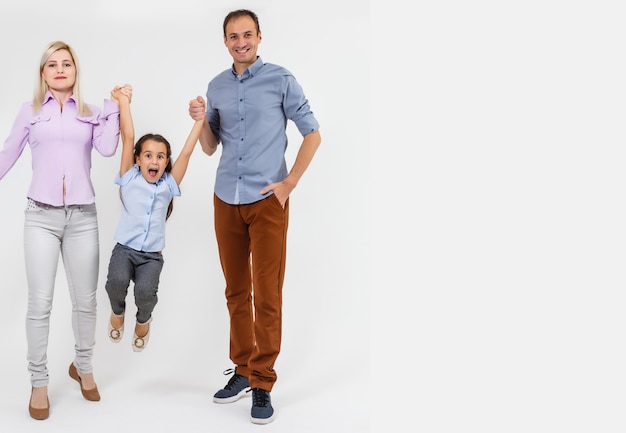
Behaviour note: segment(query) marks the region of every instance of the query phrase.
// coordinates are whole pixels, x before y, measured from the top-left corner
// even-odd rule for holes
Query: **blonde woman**
[[[91,179],[91,154],[94,149],[107,158],[115,155],[119,139],[119,106],[111,100],[105,100],[103,110],[82,101],[80,89],[80,71],[76,54],[69,45],[61,41],[55,41],[46,47],[42,55],[38,73],[38,84],[32,101],[23,104],[0,153],[0,180],[4,177],[22,154],[28,142],[32,159],[32,176],[27,195],[24,230],[24,245],[28,290],[28,300],[26,322],[28,370],[31,376],[32,391],[29,403],[29,412],[32,418],[43,420],[49,416],[47,350],[56,271],[60,256],[63,262],[72,305],[72,321],[75,354],[69,368],[69,375],[79,383],[82,394],[89,401],[99,401],[100,397],[93,375],[92,357],[95,340],[96,316],[96,293],[99,265],[99,249],[98,226],[94,189]]]

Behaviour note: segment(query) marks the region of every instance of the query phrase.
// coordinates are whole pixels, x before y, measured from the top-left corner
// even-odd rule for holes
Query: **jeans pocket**
[[[25,209],[25,213],[39,213],[43,210],[39,203],[29,198],[28,197],[27,204]]]
[[[79,213],[84,215],[85,216],[96,216],[97,212],[95,203],[91,203],[93,204],[79,205],[74,208],[77,209]]]

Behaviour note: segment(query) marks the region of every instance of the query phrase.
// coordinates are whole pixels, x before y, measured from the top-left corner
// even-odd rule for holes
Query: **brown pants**
[[[274,365],[280,351],[282,326],[282,288],[284,280],[289,199],[283,208],[273,194],[262,200],[251,204],[231,205],[214,196],[214,215],[215,229],[221,264],[226,284],[225,294],[230,318],[230,358],[236,366],[237,374],[248,377],[251,387],[271,391],[277,377]]]

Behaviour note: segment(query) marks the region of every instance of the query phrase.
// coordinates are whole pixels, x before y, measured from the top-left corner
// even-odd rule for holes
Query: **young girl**
[[[113,249],[109,265],[106,287],[112,310],[108,330],[110,340],[116,343],[122,339],[124,328],[125,300],[131,279],[134,283],[134,296],[137,309],[134,336],[131,343],[134,351],[142,351],[148,343],[153,310],[156,304],[159,279],[164,261],[162,251],[165,245],[165,224],[172,210],[173,196],[181,196],[179,186],[185,174],[192,153],[203,125],[203,120],[195,122],[177,160],[171,164],[171,146],[165,138],[157,134],[146,134],[139,139],[133,148],[134,130],[130,107],[130,97],[132,89],[129,85],[114,87],[110,97],[120,105],[120,132],[123,146],[119,173],[114,182],[120,186],[120,193],[123,206],[115,237],[116,244]]]

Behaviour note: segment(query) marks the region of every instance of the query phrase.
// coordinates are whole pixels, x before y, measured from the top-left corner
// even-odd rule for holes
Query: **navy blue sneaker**
[[[253,402],[251,412],[251,422],[257,424],[267,424],[274,420],[274,411],[271,402],[270,392],[257,388],[252,388],[253,398]]]
[[[217,392],[214,396],[213,401],[217,403],[230,403],[235,401],[244,396],[249,389],[249,383],[248,378],[237,374],[235,369],[226,369],[223,374],[226,375],[233,374],[225,387]]]

